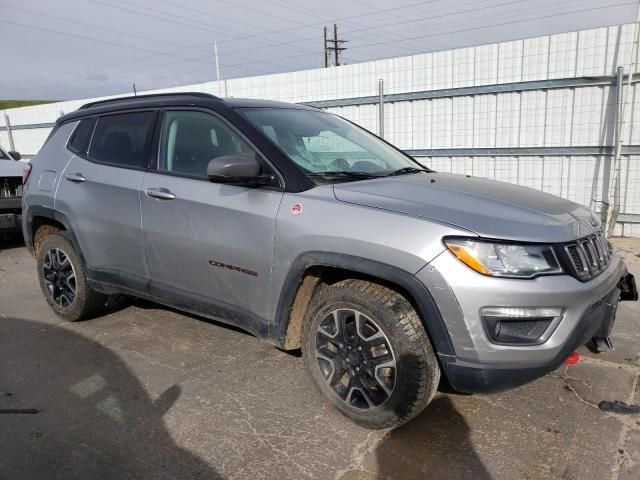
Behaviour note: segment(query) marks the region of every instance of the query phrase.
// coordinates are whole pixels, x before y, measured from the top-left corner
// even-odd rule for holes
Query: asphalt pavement
[[[640,302],[621,303],[613,338],[615,351],[597,355],[582,349],[582,361],[515,390],[488,396],[453,394],[443,388],[425,412],[409,424],[394,431],[368,431],[337,414],[315,390],[298,354],[284,352],[239,330],[140,300],[88,321],[68,323],[56,317],[48,307],[38,287],[34,260],[18,239],[0,240],[0,480],[27,479],[335,479],[348,480],[381,479],[640,479],[640,414],[606,413],[597,406],[603,401],[622,401],[629,405],[640,405]],[[625,257],[630,269],[640,280],[640,240],[620,239],[614,245]]]

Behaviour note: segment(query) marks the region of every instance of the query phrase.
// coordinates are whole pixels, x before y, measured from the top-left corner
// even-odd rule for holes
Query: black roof
[[[213,95],[200,92],[179,92],[175,93],[167,93],[120,97],[92,102],[83,105],[77,110],[59,118],[56,123],[60,124],[73,119],[96,114],[128,109],[146,107],[154,108],[166,106],[184,106],[217,107],[226,106],[232,108],[283,108],[315,110],[313,107],[297,104],[276,101],[252,99],[220,98]]]
[[[133,101],[138,101],[149,100],[153,101],[158,99],[165,98],[193,97],[219,100],[219,98],[213,95],[197,92],[189,92],[187,93],[173,93],[153,94],[139,95],[106,99],[88,103],[81,106],[80,109],[84,109],[112,104],[125,103]]]
[[[306,105],[270,100],[236,98],[224,98],[226,99],[221,99],[225,104],[233,108],[286,108],[293,109],[314,110],[318,109]]]

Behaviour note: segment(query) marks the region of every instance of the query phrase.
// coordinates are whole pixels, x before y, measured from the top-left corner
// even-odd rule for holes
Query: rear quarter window
[[[96,122],[96,118],[88,118],[80,121],[73,134],[67,147],[72,151],[79,154],[86,155],[93,130]]]
[[[131,168],[146,168],[148,162],[153,122],[155,118],[156,112],[133,112],[99,117],[94,131],[89,150],[89,158],[98,162]]]

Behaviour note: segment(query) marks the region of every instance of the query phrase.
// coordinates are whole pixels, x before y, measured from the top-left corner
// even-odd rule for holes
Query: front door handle
[[[166,188],[149,188],[145,190],[145,194],[150,197],[163,200],[171,200],[176,198],[176,195],[172,193]]]
[[[73,182],[74,183],[81,183],[86,181],[86,179],[82,174],[78,173],[73,173],[75,174],[69,174],[65,175],[65,178],[69,181]]]

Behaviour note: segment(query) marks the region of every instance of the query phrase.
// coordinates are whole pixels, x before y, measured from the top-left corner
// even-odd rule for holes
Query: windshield
[[[400,171],[409,173],[426,169],[411,159],[361,128],[337,116],[319,111],[277,108],[245,108],[240,110],[249,121],[260,130],[272,141],[313,180],[328,181],[344,181],[370,178],[394,174]]]
[[[6,153],[0,148],[0,160],[8,160],[10,159]]]

